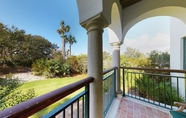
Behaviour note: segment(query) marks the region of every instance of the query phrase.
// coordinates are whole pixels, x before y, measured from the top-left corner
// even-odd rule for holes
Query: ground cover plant
[[[73,83],[82,79],[88,76],[85,74],[81,74],[83,75],[77,75],[73,77],[57,78],[42,80],[35,81],[31,82],[24,83],[23,85],[18,87],[18,90],[26,91],[31,88],[34,87],[36,96],[39,96],[49,92],[57,89],[67,85]],[[53,104],[37,113],[31,116],[30,118],[38,118],[44,115],[45,114],[46,114],[55,108],[63,103],[76,95],[82,91],[84,89],[81,89],[72,94]]]
[[[35,98],[35,90],[32,88],[26,89],[28,90],[23,91],[20,89],[16,89],[24,83],[17,78],[15,78],[10,74],[8,75],[4,78],[0,78],[0,110],[4,110],[5,109],[26,101],[33,98],[34,96]]]

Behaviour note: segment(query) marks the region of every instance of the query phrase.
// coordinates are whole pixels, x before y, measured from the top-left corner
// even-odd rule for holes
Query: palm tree
[[[67,37],[67,42],[69,45],[69,56],[71,56],[71,45],[77,42],[74,36],[70,35]]]
[[[66,23],[62,20],[60,23],[60,28],[56,31],[61,35],[62,41],[62,55],[64,59],[65,57],[65,43],[67,39],[65,33],[68,32],[69,32],[70,28],[70,26],[64,24]]]

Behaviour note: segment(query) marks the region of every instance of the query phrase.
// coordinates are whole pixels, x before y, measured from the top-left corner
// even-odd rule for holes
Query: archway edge
[[[111,24],[111,12],[113,3],[117,4],[118,7],[120,12],[120,16],[122,16],[122,8],[120,4],[120,0],[76,0],[78,8],[79,16],[79,21],[82,26],[85,27],[85,26],[88,22],[96,19],[100,19],[100,18],[104,21],[106,25],[103,27],[108,27],[109,24]]]
[[[109,41],[110,44],[115,43],[121,44],[122,36],[122,21],[121,23],[122,19],[121,14],[121,10],[119,6],[114,2],[112,5],[111,10],[111,23],[108,27]]]
[[[166,6],[168,7],[164,7],[156,8],[151,10],[140,14],[134,18],[130,17],[133,19],[130,20],[129,18],[127,23],[126,21],[127,21],[125,18],[125,23],[123,25],[124,30],[123,31],[123,36],[122,40],[123,38],[122,42],[123,44],[124,38],[126,34],[132,26],[133,26],[139,22],[145,19],[157,16],[169,16],[177,18],[184,22],[186,25],[186,16],[185,18],[183,14],[185,14],[186,12],[186,5],[185,7],[175,6]],[[124,15],[123,16],[124,18]]]

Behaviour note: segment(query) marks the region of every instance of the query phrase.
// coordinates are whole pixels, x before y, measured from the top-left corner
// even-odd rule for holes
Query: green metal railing
[[[184,84],[186,80],[185,75],[186,71],[182,70],[161,69],[141,68],[125,67],[121,67],[122,71],[122,76],[123,92],[123,96],[126,96],[153,104],[162,107],[169,109],[173,109],[173,102],[177,101],[180,102],[184,102],[186,101],[185,96],[185,94],[180,92],[181,83],[184,87],[185,86]]]
[[[74,83],[58,89],[43,95],[27,101],[7,109],[0,111],[0,118],[23,118],[28,117],[40,111],[54,103],[60,100],[70,94],[82,88],[86,88],[82,92],[56,108],[43,116],[42,118],[54,118],[58,117],[63,118],[89,118],[89,113],[91,112],[89,108],[89,103],[90,105],[89,98],[90,91],[89,88],[89,84],[94,81],[94,78],[90,77],[84,79]],[[116,73],[117,69],[118,68],[114,67],[104,71],[103,74],[104,78],[103,79],[103,95],[104,117],[105,117],[113,101],[116,96]]]
[[[88,118],[89,116],[89,86],[86,86],[84,91],[74,97],[58,107],[51,111],[47,114],[42,117],[43,118],[54,118],[58,117],[63,118],[69,118],[67,117],[74,118]]]
[[[79,94],[63,104],[44,116],[42,117],[45,118],[54,118],[56,117],[67,118],[71,117],[72,118],[75,116],[77,118],[89,118],[89,84],[94,81],[94,78],[90,77],[84,79],[74,83],[58,89],[43,95],[27,101],[7,109],[0,111],[0,118],[25,118],[30,116],[36,113],[50,105],[54,103],[72,93],[82,88],[83,86],[85,89],[85,90]]]
[[[103,99],[104,113],[104,117],[105,117],[109,109],[110,108],[113,101],[116,96],[116,72],[117,70],[116,69],[118,68],[114,67],[109,69],[107,70],[106,70],[102,73],[104,74],[103,83]]]

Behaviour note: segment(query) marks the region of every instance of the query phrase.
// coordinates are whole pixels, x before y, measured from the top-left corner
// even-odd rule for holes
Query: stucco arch
[[[123,34],[126,35],[126,34],[130,28],[136,24],[137,23],[145,19],[156,16],[169,16],[177,18],[181,20],[186,24],[186,16],[185,18],[183,14],[186,14],[186,8],[180,7],[164,7],[162,8],[158,8],[147,12],[139,16],[138,17],[127,24],[124,29]]]
[[[108,27],[107,30],[108,28],[109,39],[109,43],[120,43],[122,39],[122,24],[121,20],[122,22],[121,14],[121,10],[115,2],[112,4],[111,13],[110,11],[111,15],[111,23]]]
[[[177,18],[184,22],[186,25],[186,19],[185,15],[182,14],[186,14],[186,7],[172,6],[166,6],[168,7],[163,7],[154,9],[146,12],[142,14],[141,14],[134,19],[127,23],[128,24],[123,25],[124,28],[123,33],[123,41],[126,34],[132,26],[133,26],[139,22],[143,20],[151,17],[160,16],[169,16]]]

